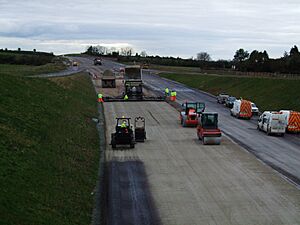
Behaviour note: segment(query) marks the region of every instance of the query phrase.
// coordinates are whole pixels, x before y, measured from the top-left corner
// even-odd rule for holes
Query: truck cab
[[[268,135],[275,134],[277,134],[283,136],[286,130],[287,120],[287,116],[284,114],[280,112],[276,112],[266,111],[259,117],[257,127],[258,131],[259,130],[265,131]]]

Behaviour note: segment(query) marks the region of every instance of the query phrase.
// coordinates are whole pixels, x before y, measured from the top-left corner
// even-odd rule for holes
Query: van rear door
[[[285,132],[286,122],[286,116],[283,114],[273,114],[272,117],[270,127],[271,125],[271,132],[274,133],[283,133]]]

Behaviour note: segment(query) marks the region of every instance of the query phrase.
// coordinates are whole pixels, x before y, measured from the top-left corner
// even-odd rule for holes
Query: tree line
[[[46,64],[52,62],[56,56],[52,53],[40,52],[38,52],[34,49],[33,51],[22,51],[20,48],[17,50],[0,49],[0,64],[11,64],[28,65],[32,65],[37,66]]]
[[[180,66],[199,67],[206,70],[212,69],[235,70],[245,72],[259,72],[282,73],[287,73],[300,74],[300,54],[297,46],[296,45],[291,48],[289,52],[285,52],[282,57],[274,59],[270,58],[266,50],[263,51],[253,50],[250,54],[247,50],[241,49],[236,50],[232,60],[212,60],[208,52],[199,52],[195,58],[183,59],[179,57],[171,57],[151,56],[147,55],[146,50],[139,53],[135,53],[134,49],[130,47],[120,48],[121,49],[112,48],[108,48],[99,45],[97,46],[89,46],[85,53],[91,55],[112,56],[117,57],[120,62],[130,62],[134,61],[136,62],[154,64],[172,66]]]

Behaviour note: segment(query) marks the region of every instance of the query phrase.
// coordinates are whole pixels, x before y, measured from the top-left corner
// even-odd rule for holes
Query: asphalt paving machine
[[[199,123],[197,127],[197,135],[200,141],[201,140],[203,141],[201,142],[205,145],[208,144],[212,144],[219,145],[221,142],[221,131],[218,127],[218,113],[214,112],[204,112],[200,115],[199,122]]]
[[[113,102],[132,101],[164,101],[166,97],[162,96],[145,96],[143,92],[144,85],[142,79],[142,72],[140,66],[127,66],[124,70],[124,92],[122,95],[115,97],[106,96],[103,98],[104,102]]]
[[[125,91],[124,96],[127,95],[129,99],[134,100],[142,100],[143,98],[143,93],[142,80],[125,80],[124,85],[125,83]]]
[[[196,126],[198,125],[198,121],[201,114],[202,113],[204,112],[205,108],[205,103],[201,102],[187,102],[182,104],[182,108],[180,114],[180,118],[181,124],[183,127],[190,126]]]

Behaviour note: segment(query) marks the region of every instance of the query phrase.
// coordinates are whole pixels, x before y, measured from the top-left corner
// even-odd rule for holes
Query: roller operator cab
[[[281,112],[277,112],[266,111],[259,117],[258,121],[257,128],[259,130],[265,131],[268,135],[274,134],[277,134],[283,136],[286,130],[287,122],[287,115]]]
[[[131,118],[125,118],[121,117],[123,118],[116,118],[116,123],[115,132],[111,134],[111,144],[113,149],[114,149],[118,146],[116,145],[128,145],[131,147],[129,148],[134,148],[135,144],[134,134],[133,129],[130,123]]]
[[[205,109],[205,103],[199,102],[187,102],[182,104],[182,108],[180,114],[180,120],[181,124],[183,127],[190,126],[197,126],[198,124],[198,120],[200,115]]]
[[[251,119],[252,115],[253,115],[252,110],[252,105],[250,101],[244,100],[235,100],[232,109],[230,111],[231,115],[236,117],[239,118]]]
[[[197,135],[200,141],[201,139],[203,143],[204,144],[214,144],[219,145],[221,142],[221,131],[218,127],[218,113],[214,112],[204,112],[200,115],[199,122],[199,123],[197,127]]]

